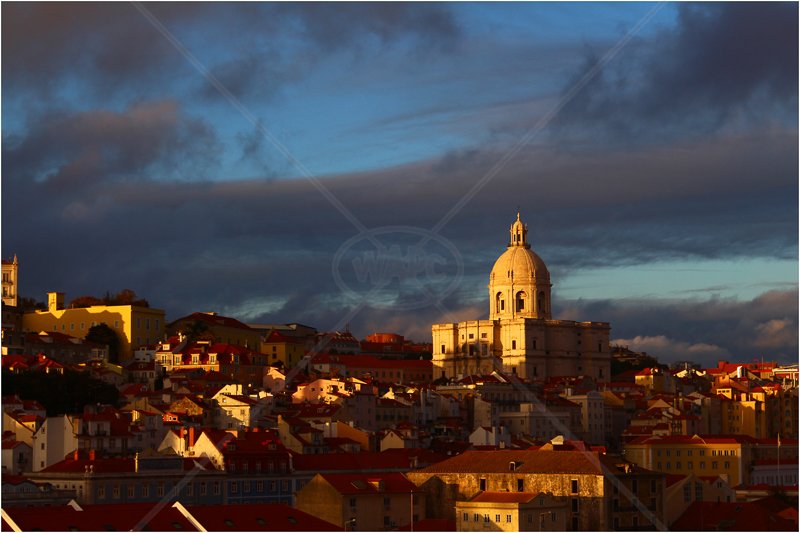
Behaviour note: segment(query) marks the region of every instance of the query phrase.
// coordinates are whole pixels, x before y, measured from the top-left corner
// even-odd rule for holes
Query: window
[[[163,483],[159,483],[157,486],[157,490],[156,493],[157,497],[163,497],[164,495],[164,485]]]
[[[149,485],[143,485],[141,491],[143,499],[149,497]]]
[[[200,484],[200,495],[203,496],[207,495],[207,483],[204,481],[203,480]]]
[[[99,486],[97,490],[97,498],[100,499],[105,499],[105,487],[103,486]]]
[[[463,519],[462,519],[464,522],[468,522],[469,520],[469,513],[463,513]]]
[[[685,503],[687,503],[691,501],[691,488],[692,488],[690,483],[686,483],[683,488],[683,498]]]
[[[693,463],[692,461],[688,461],[687,464],[687,468],[691,470],[692,468],[693,470]]]
[[[571,493],[573,494],[577,494],[578,492],[578,480],[576,479],[572,479],[571,482]]]
[[[446,351],[446,347],[443,343],[441,346],[441,353],[445,353]]]
[[[724,463],[724,467],[725,469],[729,469],[730,467],[730,463],[729,461],[725,461]]]
[[[705,461],[701,461],[700,464],[700,469],[704,469],[706,468],[705,463]]]
[[[490,517],[488,513],[486,514],[484,514],[484,522],[486,523],[490,522]]]
[[[571,501],[571,506],[572,512],[577,513],[578,511],[578,498],[572,498]]]
[[[507,514],[506,517],[506,523],[511,523],[512,521],[512,516],[511,514]]]
[[[486,479],[484,478],[480,478],[479,485],[479,487],[481,491],[485,491],[486,489]]]
[[[236,482],[234,482],[230,484],[230,490],[231,494],[237,494],[238,492],[238,483]]]
[[[474,521],[477,522],[481,519],[480,518],[479,514],[475,513],[474,516]]]
[[[717,461],[713,461],[712,464],[712,469],[718,469],[718,463]]]
[[[250,482],[248,481],[244,481],[243,484],[243,492],[245,493],[249,493],[250,491]]]
[[[500,514],[496,514],[495,517],[495,522],[498,523],[500,522]]]
[[[512,340],[512,349],[516,349],[517,345],[516,340]]]
[[[219,481],[215,481],[214,483],[213,492],[214,495],[220,495],[221,490],[221,486]]]
[[[131,485],[130,484],[127,488],[127,497],[130,498],[134,498],[135,496],[135,486]]]
[[[194,494],[194,484],[190,483],[189,482],[186,486],[186,494],[188,497],[192,497]]]
[[[517,481],[517,492],[523,492],[524,490],[524,479],[520,478],[518,478]]]

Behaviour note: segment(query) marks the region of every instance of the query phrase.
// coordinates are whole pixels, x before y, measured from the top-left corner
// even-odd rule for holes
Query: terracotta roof
[[[214,505],[192,506],[187,507],[188,512],[208,531],[343,531],[339,527],[314,516],[284,504],[240,504],[236,505]]]
[[[184,317],[176,320],[169,325],[170,326],[182,321],[200,321],[215,326],[219,326],[246,330],[256,332],[254,330],[245,324],[233,318],[227,317],[221,315],[204,313],[200,312],[196,312]]]
[[[23,531],[67,531],[71,530],[86,531],[132,531],[150,512],[157,510],[143,526],[152,531],[172,531],[178,529],[189,531],[196,531],[191,522],[176,509],[170,506],[159,508],[158,503],[138,503],[91,505],[81,505],[82,511],[78,511],[69,505],[59,506],[48,506],[46,512],[36,507],[13,507],[4,509]]]
[[[432,473],[497,473],[509,471],[509,463],[513,462],[518,463],[514,471],[524,473],[578,473],[602,475],[601,462],[605,459],[597,452],[526,450],[498,450],[496,451],[469,451],[422,469],[421,472]]]
[[[694,501],[670,528],[674,531],[797,531],[796,526],[789,520],[776,516],[771,508],[760,505],[759,501],[747,502],[704,502]]]
[[[421,491],[401,473],[338,474],[318,474],[341,494],[357,494],[400,493],[407,494]]]

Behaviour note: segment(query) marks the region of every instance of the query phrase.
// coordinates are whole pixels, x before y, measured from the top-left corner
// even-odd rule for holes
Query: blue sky
[[[768,356],[793,361],[797,356],[797,5],[790,3],[456,3],[237,4],[17,3],[2,5],[3,257],[17,253],[23,264],[21,293],[41,300],[49,289],[67,292],[67,299],[130,287],[174,319],[197,310],[218,310],[248,321],[305,322],[324,330],[349,324],[359,336],[390,329],[424,341],[432,323],[487,315],[486,276],[503,247],[518,207],[531,228],[530,239],[553,273],[555,305],[565,318],[611,321],[615,339],[654,351],[664,359]],[[360,279],[356,267],[371,255],[370,245],[382,254],[399,250],[397,275],[378,288]],[[174,44],[178,43],[234,97],[221,94]],[[346,245],[372,228],[406,227]],[[423,254],[416,256],[413,239],[422,239]]]

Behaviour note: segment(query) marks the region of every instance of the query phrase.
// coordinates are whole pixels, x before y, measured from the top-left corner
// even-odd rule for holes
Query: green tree
[[[109,356],[109,362],[111,363],[118,364],[119,358],[120,340],[115,331],[105,323],[101,323],[90,328],[85,338],[88,341],[108,346]]]

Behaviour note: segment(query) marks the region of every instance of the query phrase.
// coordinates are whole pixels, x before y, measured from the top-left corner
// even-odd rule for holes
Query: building
[[[567,498],[556,498],[549,494],[524,492],[481,492],[469,501],[456,503],[456,517],[457,531],[503,531],[507,532],[526,531],[567,531],[566,517],[568,513]]]
[[[18,260],[15,254],[12,260],[2,260],[2,303],[14,307],[18,306]]]
[[[410,526],[412,518],[415,523],[424,515],[424,497],[414,495],[420,490],[401,473],[347,474],[326,474],[317,475],[297,492],[296,501],[296,508],[350,531],[377,531],[401,528]]]
[[[508,248],[496,261],[489,278],[489,319],[432,325],[434,378],[455,378],[472,374],[486,375],[494,370],[532,380],[541,380],[551,376],[586,375],[602,381],[610,379],[611,354],[609,344],[610,325],[605,322],[578,322],[566,320],[553,320],[551,316],[551,287],[550,276],[544,261],[532,250],[527,240],[527,226],[521,220],[518,212],[517,219],[511,227]]]
[[[659,529],[663,524],[663,496],[664,476],[609,457],[596,451],[507,450],[469,451],[419,470],[408,472],[407,477],[425,492],[429,517],[455,519],[456,502],[469,501],[481,492],[548,493],[557,498],[566,498],[568,502],[566,523],[569,530],[650,529]]]
[[[749,467],[751,459],[751,448],[748,437],[734,435],[730,436],[654,436],[636,437],[625,444],[625,457],[630,461],[644,468],[668,474],[707,476],[721,476],[733,486],[749,482]]]
[[[261,336],[259,332],[236,319],[220,315],[215,312],[196,312],[190,315],[180,318],[170,323],[167,328],[168,332],[173,335],[183,333],[191,338],[210,335],[216,343],[233,345],[248,348],[254,351],[259,351]]]
[[[152,344],[163,338],[164,330],[165,314],[163,310],[134,305],[94,305],[87,307],[65,309],[64,304],[64,293],[52,292],[48,294],[48,310],[31,312],[23,314],[23,330],[30,332],[59,332],[83,338],[88,334],[90,328],[96,325],[105,324],[115,331],[119,339],[119,361],[124,362],[133,359],[133,352],[141,346]]]

